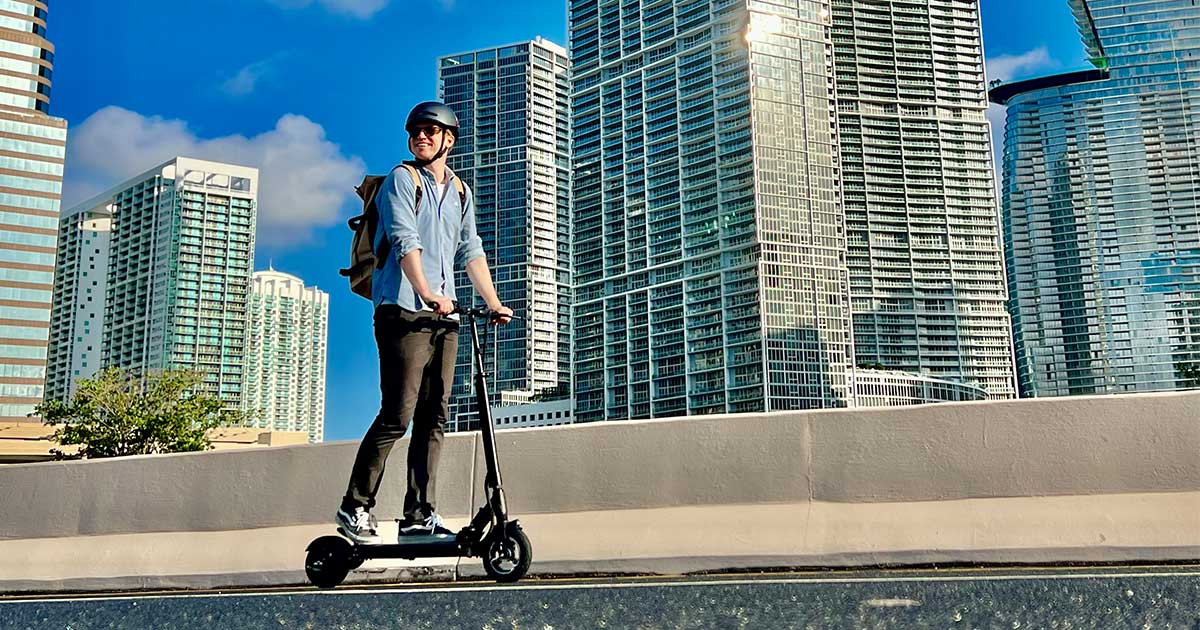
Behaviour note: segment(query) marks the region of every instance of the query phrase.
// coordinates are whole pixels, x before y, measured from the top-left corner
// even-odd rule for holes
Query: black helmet
[[[405,129],[410,132],[418,124],[424,122],[432,122],[450,130],[457,138],[459,131],[459,120],[453,111],[443,103],[435,101],[421,102],[411,110],[406,120]]]

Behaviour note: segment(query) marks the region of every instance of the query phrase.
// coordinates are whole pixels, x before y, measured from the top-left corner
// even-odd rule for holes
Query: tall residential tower
[[[251,425],[278,431],[302,431],[308,434],[310,442],[322,442],[324,434],[325,398],[329,294],[314,287],[306,287],[301,278],[272,270],[253,273],[250,292],[244,395],[244,408],[252,414]]]
[[[478,229],[501,300],[525,318],[500,327],[489,327],[489,334],[499,334],[498,345],[487,344],[492,374],[491,388],[498,404],[523,402],[535,397],[568,397],[571,369],[570,311],[571,305],[570,250],[569,65],[564,48],[540,38],[533,41],[441,57],[438,74],[440,98],[458,114],[461,133],[447,163],[473,188]],[[471,393],[469,340],[463,334],[454,389],[451,431],[475,428],[474,399]],[[455,286],[470,286],[467,277],[460,270]]]
[[[69,247],[59,261],[59,275],[74,282],[74,290],[56,292],[51,338],[56,354],[76,340],[75,353],[95,352],[79,345],[77,314],[88,307],[84,300],[104,300],[103,321],[91,325],[101,328],[100,362],[85,369],[62,371],[76,361],[57,361],[48,379],[59,393],[72,392],[77,378],[91,376],[101,365],[139,369],[188,368],[204,372],[204,390],[217,395],[231,407],[241,408],[249,280],[252,273],[258,169],[179,157],[155,167],[66,212],[62,220],[63,233],[75,231],[88,220],[77,217],[111,217],[106,256]],[[99,276],[105,277],[102,297],[94,289]],[[88,277],[81,269],[86,262]],[[78,264],[79,274],[70,270]]]
[[[47,362],[47,350],[53,288],[56,245],[67,126],[66,121],[48,116],[54,47],[46,38],[47,4],[39,0],[7,0],[0,9],[0,421],[23,421],[43,399]]]
[[[1003,215],[1011,312],[1014,320],[1018,372],[1022,396],[1050,396],[1167,390],[1200,387],[1200,6],[1192,0],[1069,0],[1094,67],[1089,70],[1001,85],[991,90],[992,101],[1007,105],[1003,190]]]
[[[994,398],[1015,397],[1010,322],[1005,308],[1006,292],[995,192],[978,0],[833,0],[834,41],[842,183],[846,217],[856,362],[860,365],[875,365],[982,387]]]
[[[828,0],[759,1],[723,0],[571,0],[570,9],[571,56],[573,67],[573,243],[577,291],[574,309],[576,422],[711,413],[788,410],[852,405],[852,343],[845,232],[837,169],[831,5]]]

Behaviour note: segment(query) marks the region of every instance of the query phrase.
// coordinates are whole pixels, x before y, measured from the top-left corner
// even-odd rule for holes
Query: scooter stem
[[[507,520],[507,509],[505,503],[495,442],[494,428],[481,345],[479,341],[478,326],[475,317],[468,312],[467,316],[471,328],[472,344],[475,362],[475,388],[477,408],[480,420],[480,428],[483,441],[486,471],[485,486],[490,492],[489,502],[497,525],[504,526]]]

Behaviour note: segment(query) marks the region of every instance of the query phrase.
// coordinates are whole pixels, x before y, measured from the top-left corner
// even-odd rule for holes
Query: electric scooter
[[[515,582],[526,574],[532,559],[532,547],[518,521],[508,514],[497,457],[493,423],[477,320],[494,321],[498,316],[490,309],[461,307],[456,302],[454,312],[463,316],[470,328],[474,361],[474,386],[483,440],[486,474],[484,482],[486,502],[467,525],[456,534],[400,535],[397,544],[353,544],[339,527],[340,536],[323,536],[312,541],[307,548],[305,569],[308,579],[318,588],[333,588],[340,584],[350,572],[369,559],[384,558],[414,559],[440,557],[480,557],[488,576],[499,582]]]

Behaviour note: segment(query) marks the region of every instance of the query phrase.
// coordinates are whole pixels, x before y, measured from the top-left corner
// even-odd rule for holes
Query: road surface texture
[[[1028,628],[1175,628],[1200,629],[1200,565],[1150,567],[961,569],[769,573],[667,578],[540,579],[504,586],[481,582],[434,585],[391,585],[320,590],[310,587],[242,591],[0,597],[0,629],[196,628],[233,629],[345,628],[474,628],[485,630],[608,628],[999,628],[1010,630]]]

